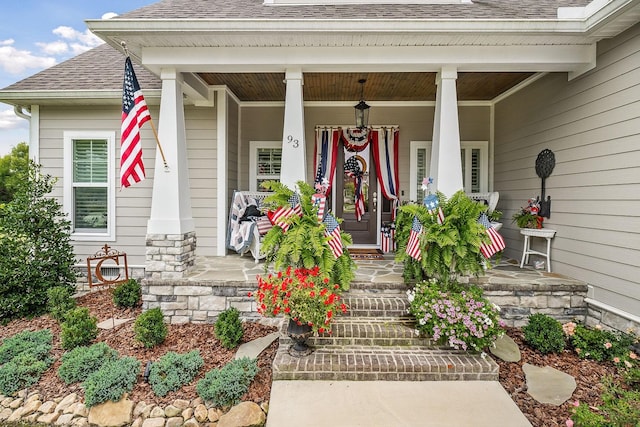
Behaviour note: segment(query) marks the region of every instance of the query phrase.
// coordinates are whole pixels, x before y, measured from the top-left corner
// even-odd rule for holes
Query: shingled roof
[[[449,4],[398,4],[391,1],[387,4],[298,5],[265,5],[262,0],[164,0],[122,15],[118,18],[125,19],[265,19],[275,20],[298,19],[330,20],[343,19],[466,19],[557,19],[557,7],[577,7],[586,6],[592,0],[475,0],[471,3]]]
[[[84,90],[122,90],[124,67],[124,55],[105,43],[97,47],[13,84],[3,89],[3,91],[17,91],[26,90],[30,91],[61,90],[79,91]],[[161,80],[156,76],[142,67],[134,65],[138,80],[142,88],[149,89],[161,89]]]

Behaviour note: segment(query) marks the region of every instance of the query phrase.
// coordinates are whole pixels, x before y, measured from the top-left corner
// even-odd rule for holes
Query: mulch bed
[[[613,364],[582,360],[571,349],[558,354],[544,355],[530,348],[524,343],[522,329],[510,328],[507,332],[519,346],[522,354],[521,362],[514,363],[497,361],[500,367],[499,381],[520,409],[534,426],[566,426],[566,421],[571,415],[573,401],[578,400],[593,406],[601,405],[601,379],[609,375],[619,381],[619,377]],[[169,325],[169,334],[164,343],[148,350],[134,340],[133,321],[112,330],[101,330],[97,340],[105,342],[124,356],[135,356],[144,366],[148,360],[155,361],[169,351],[182,353],[198,349],[205,362],[205,367],[197,378],[190,384],[162,398],[155,395],[148,384],[139,380],[129,397],[135,402],[144,401],[148,404],[155,403],[163,406],[177,399],[196,399],[195,384],[211,369],[221,367],[233,358],[234,352],[223,348],[214,336],[212,324],[193,324]],[[34,388],[40,391],[43,401],[67,395],[74,392],[83,397],[83,391],[79,384],[66,385],[56,374],[63,351],[59,340],[60,328],[56,321],[46,315],[37,318],[16,320],[0,328],[0,340],[25,330],[50,329],[54,335],[52,356],[57,360]],[[577,388],[570,400],[559,406],[539,403],[527,393],[525,379],[521,366],[525,363],[541,366],[551,366],[576,378]],[[78,305],[86,307],[100,321],[112,318],[134,318],[141,312],[141,308],[125,310],[114,308],[109,291],[98,291],[79,298]],[[258,363],[260,370],[244,399],[260,403],[270,399],[272,376],[271,367],[278,345],[277,340],[259,356]],[[247,321],[243,324],[244,334],[242,342],[246,342],[273,332],[275,328]]]

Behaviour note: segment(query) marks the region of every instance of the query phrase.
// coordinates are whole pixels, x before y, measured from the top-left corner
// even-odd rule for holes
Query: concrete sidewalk
[[[266,427],[424,427],[446,426],[499,427],[531,427],[531,425],[499,383],[492,381],[426,381],[420,382],[386,381],[273,381]]]

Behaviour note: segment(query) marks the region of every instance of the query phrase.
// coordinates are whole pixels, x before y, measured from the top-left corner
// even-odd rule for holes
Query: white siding
[[[567,74],[550,74],[495,106],[495,189],[501,193],[499,207],[505,214],[503,233],[507,240],[508,255],[519,259],[522,249],[522,238],[509,219],[528,198],[541,194],[541,182],[535,171],[536,155],[546,147],[555,153],[556,165],[552,175],[546,181],[546,193],[552,197],[551,219],[545,221],[545,226],[559,231],[552,245],[552,266],[554,271],[574,277],[593,285],[595,299],[636,315],[640,310],[640,172],[640,24],[616,38],[600,43],[598,49],[597,68],[573,81],[567,81]]]

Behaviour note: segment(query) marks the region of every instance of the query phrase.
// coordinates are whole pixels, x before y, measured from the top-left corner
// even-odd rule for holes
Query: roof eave
[[[122,96],[122,90],[77,90],[73,91],[63,90],[29,90],[25,91],[13,90],[0,90],[0,102],[14,106],[18,105],[22,106],[27,105],[116,105],[121,104]],[[145,99],[148,104],[159,104],[161,90],[145,90]]]

